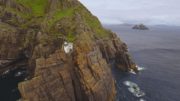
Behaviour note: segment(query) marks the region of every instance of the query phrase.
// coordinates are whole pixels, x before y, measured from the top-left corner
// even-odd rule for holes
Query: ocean
[[[143,68],[144,69],[137,74],[129,73],[124,73],[120,72],[117,68],[113,67],[112,71],[116,81],[118,91],[117,96],[117,101],[180,101],[180,27],[176,26],[147,26],[151,29],[149,30],[133,30],[131,25],[105,25],[106,29],[110,29],[114,32],[116,32],[123,42],[124,41],[128,46],[129,52],[132,57],[132,58],[137,65]],[[133,92],[131,88],[131,90],[129,90],[130,87],[125,84],[125,82],[129,82],[137,85],[139,90],[141,91],[145,94],[140,97],[134,95],[138,92]]]

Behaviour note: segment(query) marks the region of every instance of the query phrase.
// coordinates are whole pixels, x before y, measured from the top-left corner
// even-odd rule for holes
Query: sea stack
[[[131,28],[133,29],[142,30],[149,30],[149,28],[143,24],[138,24],[140,25],[135,25]]]
[[[9,60],[6,63],[0,62],[0,73],[17,68],[26,68],[28,73],[27,79],[19,83],[18,88],[21,95],[21,101],[115,101],[116,93],[115,82],[111,73],[110,61],[114,60],[117,68],[124,71],[137,70],[128,53],[126,44],[120,40],[115,33],[112,32],[103,28],[97,17],[93,16],[78,0],[0,0],[0,20],[1,18],[0,27],[0,61],[3,61]]]

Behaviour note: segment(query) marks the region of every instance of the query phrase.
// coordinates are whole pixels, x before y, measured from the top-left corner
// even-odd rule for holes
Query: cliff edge
[[[30,101],[102,101],[114,101],[116,93],[115,82],[111,73],[110,61],[114,60],[116,67],[123,71],[137,70],[128,53],[126,44],[124,43],[112,32],[103,28],[98,19],[94,16],[77,0],[0,0],[0,66],[0,74],[9,69],[20,68],[26,68],[28,72],[28,78],[19,84],[18,87],[21,94],[21,100]]]

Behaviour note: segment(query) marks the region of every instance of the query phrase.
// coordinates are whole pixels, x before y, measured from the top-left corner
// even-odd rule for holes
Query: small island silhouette
[[[135,25],[131,28],[133,29],[140,30],[149,30],[149,28],[143,24],[137,24],[139,25]]]

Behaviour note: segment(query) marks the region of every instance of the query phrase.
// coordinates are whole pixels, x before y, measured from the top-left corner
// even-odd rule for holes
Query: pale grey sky
[[[80,0],[90,11],[100,19],[102,23],[112,24],[131,23],[143,23],[152,25],[157,24],[177,25],[180,25],[180,0]]]

